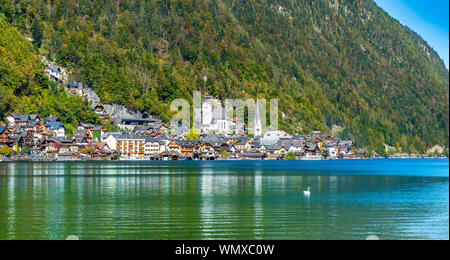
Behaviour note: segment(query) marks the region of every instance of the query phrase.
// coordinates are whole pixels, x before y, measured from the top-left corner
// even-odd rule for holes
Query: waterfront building
[[[119,136],[123,134],[122,132],[117,132],[115,133],[104,133],[106,134],[102,135],[102,139],[101,141],[106,143],[112,150],[117,150],[117,136]]]
[[[121,153],[123,155],[128,156],[138,157],[142,157],[144,156],[145,146],[145,138],[143,137],[128,135],[119,135],[121,136],[117,136],[117,148]]]
[[[56,156],[57,159],[61,161],[73,161],[81,159],[81,154],[77,152],[67,152],[65,153],[61,153]]]
[[[60,146],[59,152],[62,153],[78,152],[79,150],[79,146],[76,142],[75,138],[67,139],[69,138],[57,138],[54,140],[57,140],[59,142]]]
[[[8,123],[8,125],[12,127],[19,126],[24,126],[33,121],[40,122],[40,119],[38,115],[24,115],[11,113],[7,115],[6,119]]]
[[[306,144],[304,150],[305,150],[305,154],[304,159],[308,159],[307,160],[311,159],[313,160],[320,159],[322,158],[320,153],[320,149],[319,149],[318,145],[314,144]]]
[[[181,147],[180,143],[174,140],[173,140],[169,142],[168,147],[169,151],[175,151],[179,153],[181,152]]]
[[[265,160],[282,160],[283,156],[280,154],[266,154]]]
[[[187,157],[193,158],[195,153],[196,155],[198,150],[201,146],[201,145],[199,141],[191,141],[187,140],[189,141],[178,141],[179,144],[181,148],[181,154],[185,155]]]
[[[330,159],[337,159],[338,154],[337,152],[337,148],[334,146],[328,146],[326,150],[327,156]]]
[[[358,156],[361,158],[367,158],[367,150],[365,149],[359,149],[358,152]]]
[[[166,150],[165,142],[161,140],[159,140],[155,138],[150,137],[146,137],[145,140],[145,144],[144,155],[148,157],[149,156],[155,156],[162,152]]]
[[[0,148],[5,145],[9,145],[9,137],[11,136],[11,132],[7,127],[3,126],[4,127],[0,127]]]
[[[283,138],[288,139],[292,139],[292,136],[283,131],[267,131],[269,132],[265,133],[261,140],[264,144],[272,144],[277,142],[281,139]]]
[[[240,157],[245,160],[264,160],[266,156],[265,154],[256,152],[244,152],[240,154]]]
[[[284,144],[280,142],[278,142],[272,145],[267,146],[267,152],[270,154],[281,155],[286,153],[286,149]]]
[[[166,150],[166,147],[164,141],[151,137],[146,136],[126,135],[113,136],[117,141],[117,150],[119,150],[121,154],[130,157],[146,157],[155,156],[162,152]]]
[[[171,152],[166,150],[166,151],[161,152],[159,156],[159,159],[165,161],[169,161],[169,160],[173,161],[177,161],[181,158],[180,153],[176,152],[177,151],[173,151]]]
[[[64,125],[60,122],[48,122],[43,125],[47,128],[48,135],[55,137],[61,137],[61,138],[65,137],[65,129]],[[34,129],[36,133],[38,132],[37,129]]]
[[[90,130],[77,130],[73,132],[74,138],[75,138],[77,143],[90,143],[93,141],[93,137]]]

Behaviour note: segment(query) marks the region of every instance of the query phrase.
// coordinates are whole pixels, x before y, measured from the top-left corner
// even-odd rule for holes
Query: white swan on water
[[[304,195],[306,196],[310,196],[311,195],[310,188],[309,186],[307,191],[304,191]]]

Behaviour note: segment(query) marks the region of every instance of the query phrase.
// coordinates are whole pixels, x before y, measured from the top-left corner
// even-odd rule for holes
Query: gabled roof
[[[10,131],[14,134],[12,135],[17,134],[18,134],[22,132],[24,127],[22,126],[17,126],[13,128],[12,127]]]
[[[155,119],[145,119],[127,118],[122,118],[120,119],[116,119],[115,122],[116,124],[129,125],[137,126],[138,125],[143,125],[148,123],[152,123],[156,121]]]
[[[145,137],[143,136],[139,136],[131,134],[121,134],[119,135],[115,135],[116,139],[119,140],[144,140]]]
[[[294,140],[292,143],[293,146],[295,147],[299,147],[303,148],[304,146],[304,141],[302,140]]]
[[[219,145],[219,146],[227,141],[225,139],[215,135],[204,135],[204,136],[200,138],[200,143],[203,144]]]
[[[82,88],[83,86],[83,84],[81,83],[71,82],[67,84],[66,87],[69,88]]]
[[[13,135],[15,136],[10,136],[9,139],[10,143],[19,142],[19,141],[24,139],[23,138],[21,135]]]
[[[49,69],[53,71],[61,71],[61,70],[58,66],[51,64],[47,64],[46,67],[47,65]]]
[[[240,140],[236,145],[243,146],[241,145],[246,145],[248,140]]]
[[[43,121],[48,122],[58,122],[61,120],[57,117],[48,117]]]
[[[306,151],[315,151],[317,149],[317,145],[315,144],[307,144],[305,148]]]
[[[96,147],[98,149],[102,150],[106,148],[109,149],[109,145],[108,147],[107,143],[103,143],[105,142],[101,143],[98,143]]]
[[[82,123],[81,122],[80,127],[87,129],[90,129],[95,127],[96,126],[92,124]]]
[[[181,147],[186,148],[193,148],[199,144],[199,141],[192,141],[186,140],[188,141],[177,141],[177,142]]]
[[[353,145],[353,141],[341,141],[337,144],[340,146],[349,146]]]
[[[245,152],[240,154],[244,157],[265,157],[265,154],[253,152]]]
[[[71,144],[75,142],[76,141],[75,138],[67,139],[69,138],[58,138],[58,139],[60,142],[61,143]]]
[[[152,137],[150,137],[146,136],[145,139],[147,143],[151,142],[152,143],[159,143],[160,145],[164,145],[165,143],[165,141],[163,140]]]
[[[157,139],[161,140],[166,141],[170,140],[170,137],[166,134],[168,133],[164,133],[160,135]]]
[[[261,142],[257,141],[254,141],[250,144],[253,146],[257,148],[260,148],[262,146]]]
[[[153,127],[149,126],[137,126],[139,127],[135,127],[133,130],[133,132],[152,131],[153,129]]]
[[[105,127],[101,125],[100,125],[96,125],[93,127],[93,131],[100,131]]]
[[[21,136],[24,138],[28,136],[29,132],[30,131],[22,131],[24,132],[20,133],[20,137]]]
[[[148,136],[140,136],[129,134],[123,134],[115,136],[117,140],[142,140],[146,142],[147,143],[154,143],[165,144],[165,142],[156,138]]]
[[[281,146],[287,149],[290,149],[293,145],[293,141],[289,139],[279,139],[281,140],[277,143],[281,144]]]
[[[104,138],[102,139],[109,137],[107,136],[111,135],[115,137],[120,136],[118,135],[122,135],[125,133],[123,132],[105,132],[101,137],[102,138]]]
[[[2,134],[7,128],[8,127],[0,127],[0,134]]]
[[[265,146],[267,147],[273,145],[277,143],[275,139],[270,139],[272,140],[261,140],[261,143]]]
[[[58,130],[65,127],[64,126],[61,122],[47,122],[46,124],[45,122],[45,126],[52,130]]]
[[[146,131],[159,130],[162,126],[166,126],[162,123],[151,123],[147,126],[139,126],[135,127],[133,131],[135,132],[140,131]]]
[[[79,156],[80,154],[77,152],[70,152],[66,153],[59,153],[58,156],[61,157],[75,156]]]
[[[78,142],[84,138],[88,131],[89,130],[75,130],[73,133],[73,134],[77,141]]]
[[[73,132],[74,136],[79,135],[79,136],[83,136],[87,134],[86,133],[89,131],[85,129],[81,130],[76,130]]]
[[[26,127],[34,127],[40,124],[38,121],[32,121],[28,123],[27,122]]]
[[[61,144],[61,139],[57,138],[51,138],[47,139],[48,142],[52,142],[57,144]]]
[[[35,114],[31,114],[30,116],[29,114],[29,119],[33,121],[37,121],[39,118],[39,116]]]
[[[271,150],[279,150],[283,148],[283,145],[281,143],[277,143],[272,145],[267,146],[268,149]]]
[[[30,119],[30,115],[25,115],[10,113],[10,115],[15,119],[13,120],[17,120],[21,122],[26,122]]]

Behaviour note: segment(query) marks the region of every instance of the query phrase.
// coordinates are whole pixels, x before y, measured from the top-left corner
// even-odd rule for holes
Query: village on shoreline
[[[269,131],[261,136],[251,137],[244,132],[228,136],[216,134],[195,134],[191,131],[183,134],[169,134],[169,129],[164,123],[156,122],[138,125],[144,123],[129,121],[130,125],[134,124],[133,129],[128,131],[114,132],[106,132],[105,127],[88,124],[81,124],[71,137],[66,134],[64,124],[56,117],[50,117],[41,120],[38,115],[28,115],[8,114],[7,119],[10,124],[0,126],[0,160],[5,161],[134,161],[138,160],[159,161],[200,160],[204,161],[221,160],[326,160],[382,158],[376,154],[370,154],[364,149],[357,149],[354,140],[340,140],[328,134],[317,132],[304,136],[292,136],[282,131]],[[424,158],[417,155],[403,155],[395,154],[390,158]]]
[[[63,69],[46,62],[45,70],[47,75],[52,81],[58,82],[69,94],[80,96],[88,100],[99,119],[107,121],[122,131],[108,132],[103,125],[80,124],[75,131],[68,131],[59,117],[41,118],[37,115],[9,113],[6,117],[6,124],[0,124],[0,161],[134,161],[138,160],[163,161],[197,160],[201,161],[224,160],[324,160],[386,158],[428,158],[435,157],[448,158],[441,155],[425,155],[389,153],[382,155],[359,148],[353,140],[341,140],[329,134],[315,131],[307,135],[291,135],[283,131],[263,131],[263,123],[257,103],[255,120],[251,127],[235,118],[227,118],[225,109],[221,107],[220,101],[214,99],[207,94],[200,108],[194,109],[194,120],[200,129],[195,131],[185,125],[167,125],[160,120],[140,111],[130,111],[123,106],[102,104],[96,93],[81,83],[71,82],[64,85],[67,77]]]

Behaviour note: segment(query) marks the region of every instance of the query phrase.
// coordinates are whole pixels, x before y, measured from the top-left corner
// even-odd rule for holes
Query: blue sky
[[[377,4],[393,17],[416,32],[423,37],[434,50],[436,50],[445,63],[447,68],[449,68],[449,0],[374,0]]]

